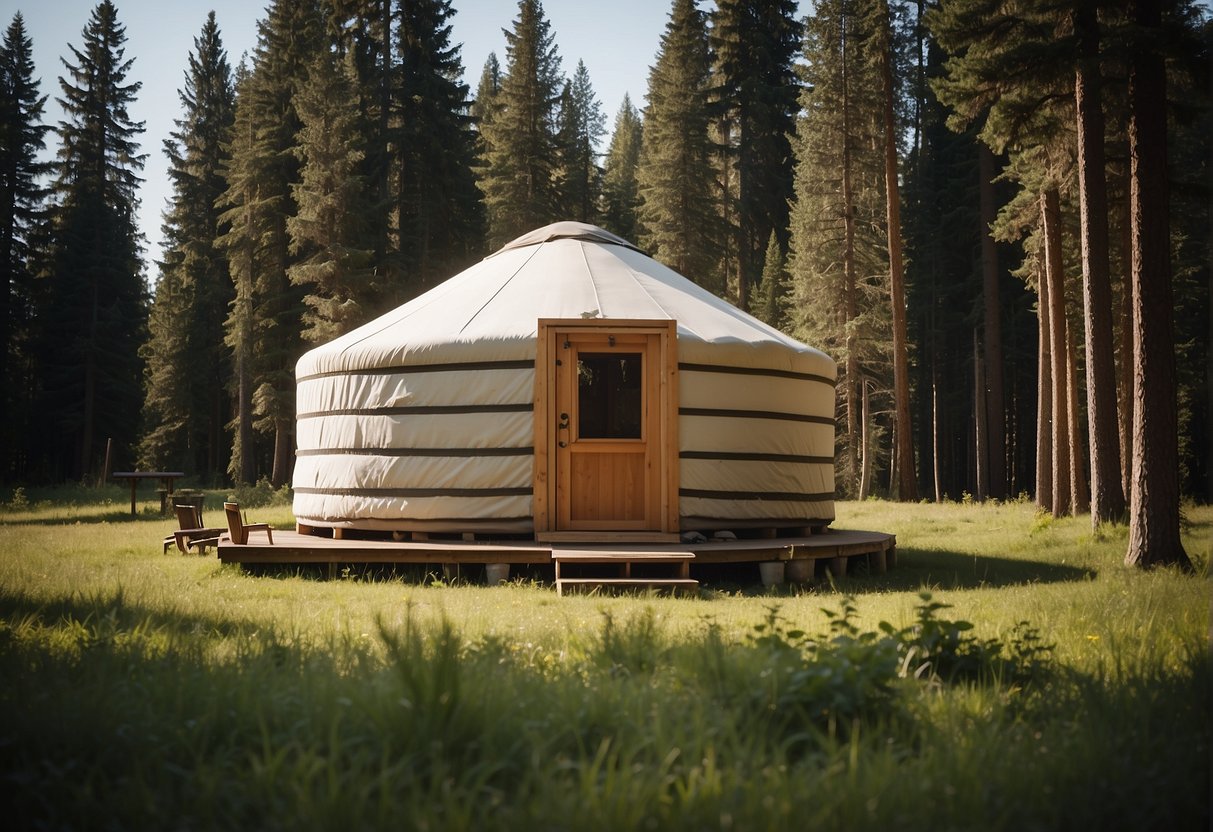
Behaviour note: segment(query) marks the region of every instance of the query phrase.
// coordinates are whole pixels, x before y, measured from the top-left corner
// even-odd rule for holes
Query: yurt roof
[[[478,263],[400,307],[302,356],[297,367],[298,376],[414,365],[535,359],[538,319],[676,319],[680,361],[775,369],[835,377],[835,364],[828,356],[773,329],[651,258],[624,239],[592,225],[562,221],[527,233]]]

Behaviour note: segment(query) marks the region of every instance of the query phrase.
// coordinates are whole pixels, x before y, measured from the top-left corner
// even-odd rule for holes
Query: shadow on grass
[[[371,584],[395,582],[410,586],[440,585],[445,586],[486,586],[487,580],[485,564],[460,564],[455,568],[445,568],[441,563],[372,563],[337,561],[331,567],[326,563],[254,563],[238,565],[241,571],[251,576],[284,580],[297,579],[324,582],[337,580]],[[554,570],[551,564],[511,564],[508,582],[539,586],[554,590]]]
[[[915,591],[925,586],[940,589],[965,589],[1012,586],[1025,584],[1074,582],[1092,579],[1097,574],[1094,570],[1053,562],[991,556],[954,551],[898,546],[897,565],[883,574],[876,574],[862,556],[850,558],[846,577],[833,580],[833,585],[841,591],[857,595],[874,592]],[[801,592],[811,587],[820,591],[830,591],[831,581],[826,569],[826,559],[817,561],[811,585],[784,585],[774,588],[763,587],[756,563],[695,567],[695,573],[707,590],[748,596]]]
[[[259,632],[265,625],[250,619],[186,614],[174,608],[158,609],[129,601],[123,589],[63,594],[47,598],[34,598],[24,593],[0,588],[0,621],[39,620],[47,626],[63,626],[64,622],[85,622],[97,628],[104,621],[104,629],[114,632],[148,628],[177,636],[197,636],[200,632],[222,637]]]
[[[955,551],[898,547],[897,567],[878,575],[861,556],[850,558],[847,575],[832,582],[839,590],[858,595],[872,592],[915,591],[923,587],[943,589],[965,589],[1085,581],[1097,576],[1096,570],[1053,562],[973,554]],[[330,571],[328,564],[246,564],[241,567],[247,574],[277,579],[348,580],[371,583],[396,580],[407,584],[484,585],[484,567],[478,564],[462,565],[458,570],[445,572],[441,564],[425,563],[366,564],[342,562]],[[798,593],[810,588],[829,592],[831,584],[824,558],[817,561],[811,585],[782,585],[771,589],[762,584],[757,563],[695,564],[691,574],[701,582],[701,599],[726,595],[759,596],[775,593]],[[552,588],[555,576],[550,565],[513,565],[511,579]]]
[[[1038,583],[1055,583],[1084,581],[1096,577],[1097,573],[1093,570],[1062,563],[985,555],[946,550],[897,547],[897,567],[880,576],[870,572],[861,563],[851,562],[856,567],[847,574],[848,590],[862,592],[866,589],[878,590],[912,591],[924,586],[948,589],[965,589],[1008,586]]]
[[[117,523],[160,522],[171,519],[170,513],[160,514],[158,510],[142,511],[132,516],[128,508],[116,508],[90,512],[86,509],[80,513],[54,517],[11,519],[0,516],[0,525],[15,526],[52,526],[112,524]],[[206,521],[210,522],[211,518],[207,516]]]

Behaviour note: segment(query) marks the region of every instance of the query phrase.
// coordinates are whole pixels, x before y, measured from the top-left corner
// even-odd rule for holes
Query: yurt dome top
[[[559,222],[527,233],[471,267],[389,313],[305,354],[297,364],[298,377],[410,365],[535,359],[539,319],[676,320],[680,361],[773,369],[835,378],[834,360],[754,318],[648,256],[627,240],[595,226],[576,222]]]
[[[562,221],[538,228],[524,234],[504,245],[497,253],[559,240],[568,239],[622,246],[643,253],[638,247],[623,238],[597,226],[574,221]]]

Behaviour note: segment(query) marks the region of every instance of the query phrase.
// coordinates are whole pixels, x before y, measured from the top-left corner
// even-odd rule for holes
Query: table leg
[[[130,505],[132,517],[136,516],[136,497],[137,479],[132,478],[129,480],[130,484]]]

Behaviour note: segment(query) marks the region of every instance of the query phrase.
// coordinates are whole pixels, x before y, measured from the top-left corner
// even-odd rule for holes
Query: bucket
[[[770,587],[784,583],[785,569],[785,564],[781,561],[774,561],[772,562],[760,562],[759,565],[761,580],[764,587]]]
[[[510,568],[510,564],[506,563],[490,563],[485,565],[486,579],[486,583],[490,586],[500,585],[508,581]]]

